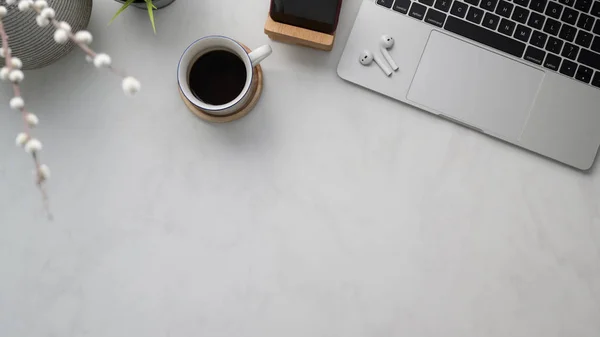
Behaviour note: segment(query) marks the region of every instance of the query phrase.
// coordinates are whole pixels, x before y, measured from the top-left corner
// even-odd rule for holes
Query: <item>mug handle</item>
[[[266,58],[272,53],[272,49],[270,45],[265,45],[256,49],[250,53],[248,55],[250,59],[253,68]]]

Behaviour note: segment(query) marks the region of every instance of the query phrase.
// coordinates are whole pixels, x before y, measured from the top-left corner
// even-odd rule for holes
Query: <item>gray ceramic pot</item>
[[[174,2],[176,0],[154,0],[153,3],[156,8],[159,9],[167,6]],[[133,3],[132,2],[132,6],[139,7],[137,8],[147,9],[147,5],[145,1],[141,0],[140,0]],[[118,2],[123,3],[126,1],[120,0],[115,0]]]
[[[44,67],[56,61],[71,51],[76,46],[72,42],[62,45],[55,43],[53,37],[55,29],[50,25],[43,28],[39,27],[36,23],[36,15],[34,11],[22,12],[19,11],[16,4],[7,6],[5,0],[0,0],[0,5],[8,7],[8,15],[2,20],[9,38],[9,44],[12,50],[12,54],[22,60],[23,64],[23,69],[32,69]],[[92,10],[92,0],[47,0],[50,7],[54,8],[56,12],[56,19],[60,21],[66,21],[71,25],[74,31],[78,31],[86,28],[89,22]],[[0,62],[3,66],[4,61],[3,58]]]

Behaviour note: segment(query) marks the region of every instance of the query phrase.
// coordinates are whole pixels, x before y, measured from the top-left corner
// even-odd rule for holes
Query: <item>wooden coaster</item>
[[[335,39],[335,34],[332,35],[286,24],[280,23],[275,21],[268,15],[264,30],[265,34],[271,39],[277,41],[290,44],[295,44],[326,51],[332,51]]]
[[[263,85],[263,74],[261,66],[257,65],[254,70],[255,72],[255,76],[249,90],[254,91],[254,95],[244,108],[238,111],[228,115],[213,115],[197,107],[186,98],[179,87],[179,92],[181,97],[188,109],[198,117],[208,122],[217,123],[225,123],[237,120],[245,116],[255,107],[259,100],[262,93]],[[251,52],[249,48],[242,44],[246,51]]]

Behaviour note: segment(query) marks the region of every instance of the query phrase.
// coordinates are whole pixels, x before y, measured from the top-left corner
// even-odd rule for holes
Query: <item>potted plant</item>
[[[130,6],[133,6],[138,8],[147,9],[149,17],[154,32],[156,35],[156,29],[153,10],[160,9],[169,5],[176,0],[115,0],[123,4],[120,9],[114,15],[110,22],[114,21],[122,12]]]

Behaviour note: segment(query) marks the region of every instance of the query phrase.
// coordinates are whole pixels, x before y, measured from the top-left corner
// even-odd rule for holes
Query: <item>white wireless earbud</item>
[[[392,72],[389,68],[379,57],[375,56],[372,52],[368,50],[364,50],[361,54],[359,60],[359,61],[362,65],[367,66],[374,62],[375,62],[388,77],[391,76]]]
[[[389,50],[393,47],[394,43],[394,41],[393,37],[387,35],[383,35],[381,38],[380,45],[381,52],[394,71],[397,71],[399,68],[391,56],[389,52]]]

